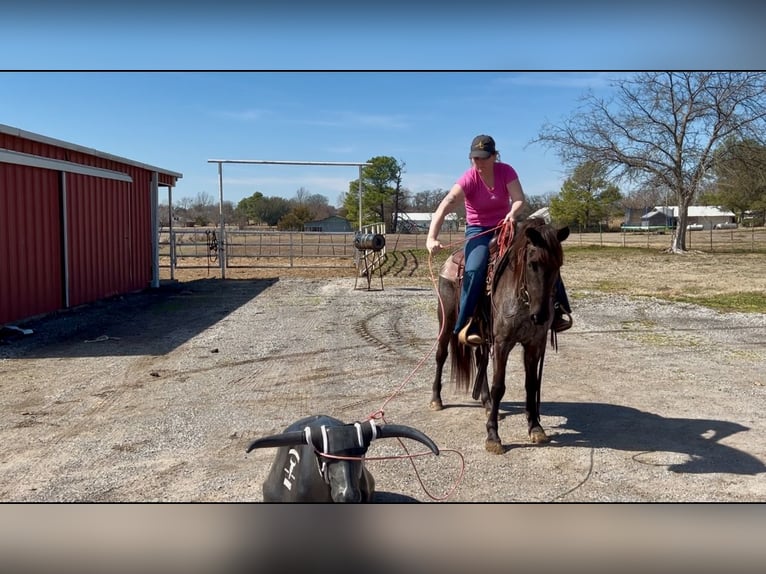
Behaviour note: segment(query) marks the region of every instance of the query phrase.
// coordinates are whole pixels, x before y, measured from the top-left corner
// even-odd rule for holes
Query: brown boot
[[[573,320],[570,314],[564,311],[557,305],[554,311],[554,318],[551,327],[551,329],[557,333],[565,331],[571,328],[573,324]]]

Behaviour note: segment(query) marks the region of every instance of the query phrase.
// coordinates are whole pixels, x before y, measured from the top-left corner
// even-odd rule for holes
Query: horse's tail
[[[458,334],[452,333],[450,340],[451,372],[452,382],[459,391],[468,392],[475,366],[473,348],[467,345],[463,345],[458,342]]]

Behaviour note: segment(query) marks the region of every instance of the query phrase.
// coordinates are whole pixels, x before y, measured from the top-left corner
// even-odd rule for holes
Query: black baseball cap
[[[469,157],[485,159],[496,153],[495,141],[491,136],[485,135],[478,135],[473,140],[471,145]]]

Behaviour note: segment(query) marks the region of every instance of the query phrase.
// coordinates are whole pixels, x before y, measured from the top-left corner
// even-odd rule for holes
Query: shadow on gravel
[[[385,491],[380,492],[375,492],[372,501],[374,503],[416,503],[421,502],[416,499],[406,495]]]
[[[543,424],[552,441],[544,447],[567,446],[610,449],[640,452],[632,458],[640,463],[666,467],[669,471],[681,473],[723,473],[747,475],[756,475],[766,471],[766,466],[758,459],[744,452],[720,443],[721,439],[750,429],[746,426],[729,421],[705,419],[679,418],[667,418],[630,407],[601,403],[580,403],[544,402],[542,406]],[[508,414],[523,414],[523,406],[519,403],[503,403],[500,409]],[[545,426],[545,416],[565,418],[565,422],[557,426]],[[667,453],[676,453],[684,456],[674,456]]]
[[[205,330],[262,293],[277,282],[277,278],[250,280],[224,279],[213,278],[182,282],[168,282],[156,288],[99,301],[25,322],[20,327],[32,330],[32,334],[7,339],[1,350],[17,358],[93,357],[106,356],[162,355],[169,352]]]

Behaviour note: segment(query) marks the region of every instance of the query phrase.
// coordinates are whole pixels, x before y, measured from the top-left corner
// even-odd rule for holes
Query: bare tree
[[[730,136],[748,137],[762,143],[766,124],[766,72],[645,72],[612,82],[616,95],[610,100],[601,99],[589,92],[583,99],[583,104],[570,118],[559,125],[545,124],[533,143],[539,143],[555,149],[564,163],[573,166],[589,161],[595,161],[608,167],[616,179],[623,178],[642,185],[648,181],[666,186],[674,196],[679,208],[677,227],[672,237],[670,251],[681,254],[686,251],[685,239],[688,208],[701,189],[713,166],[715,148]]]
[[[305,205],[307,200],[310,195],[309,190],[303,187],[296,190],[294,199],[298,206],[302,206]]]

